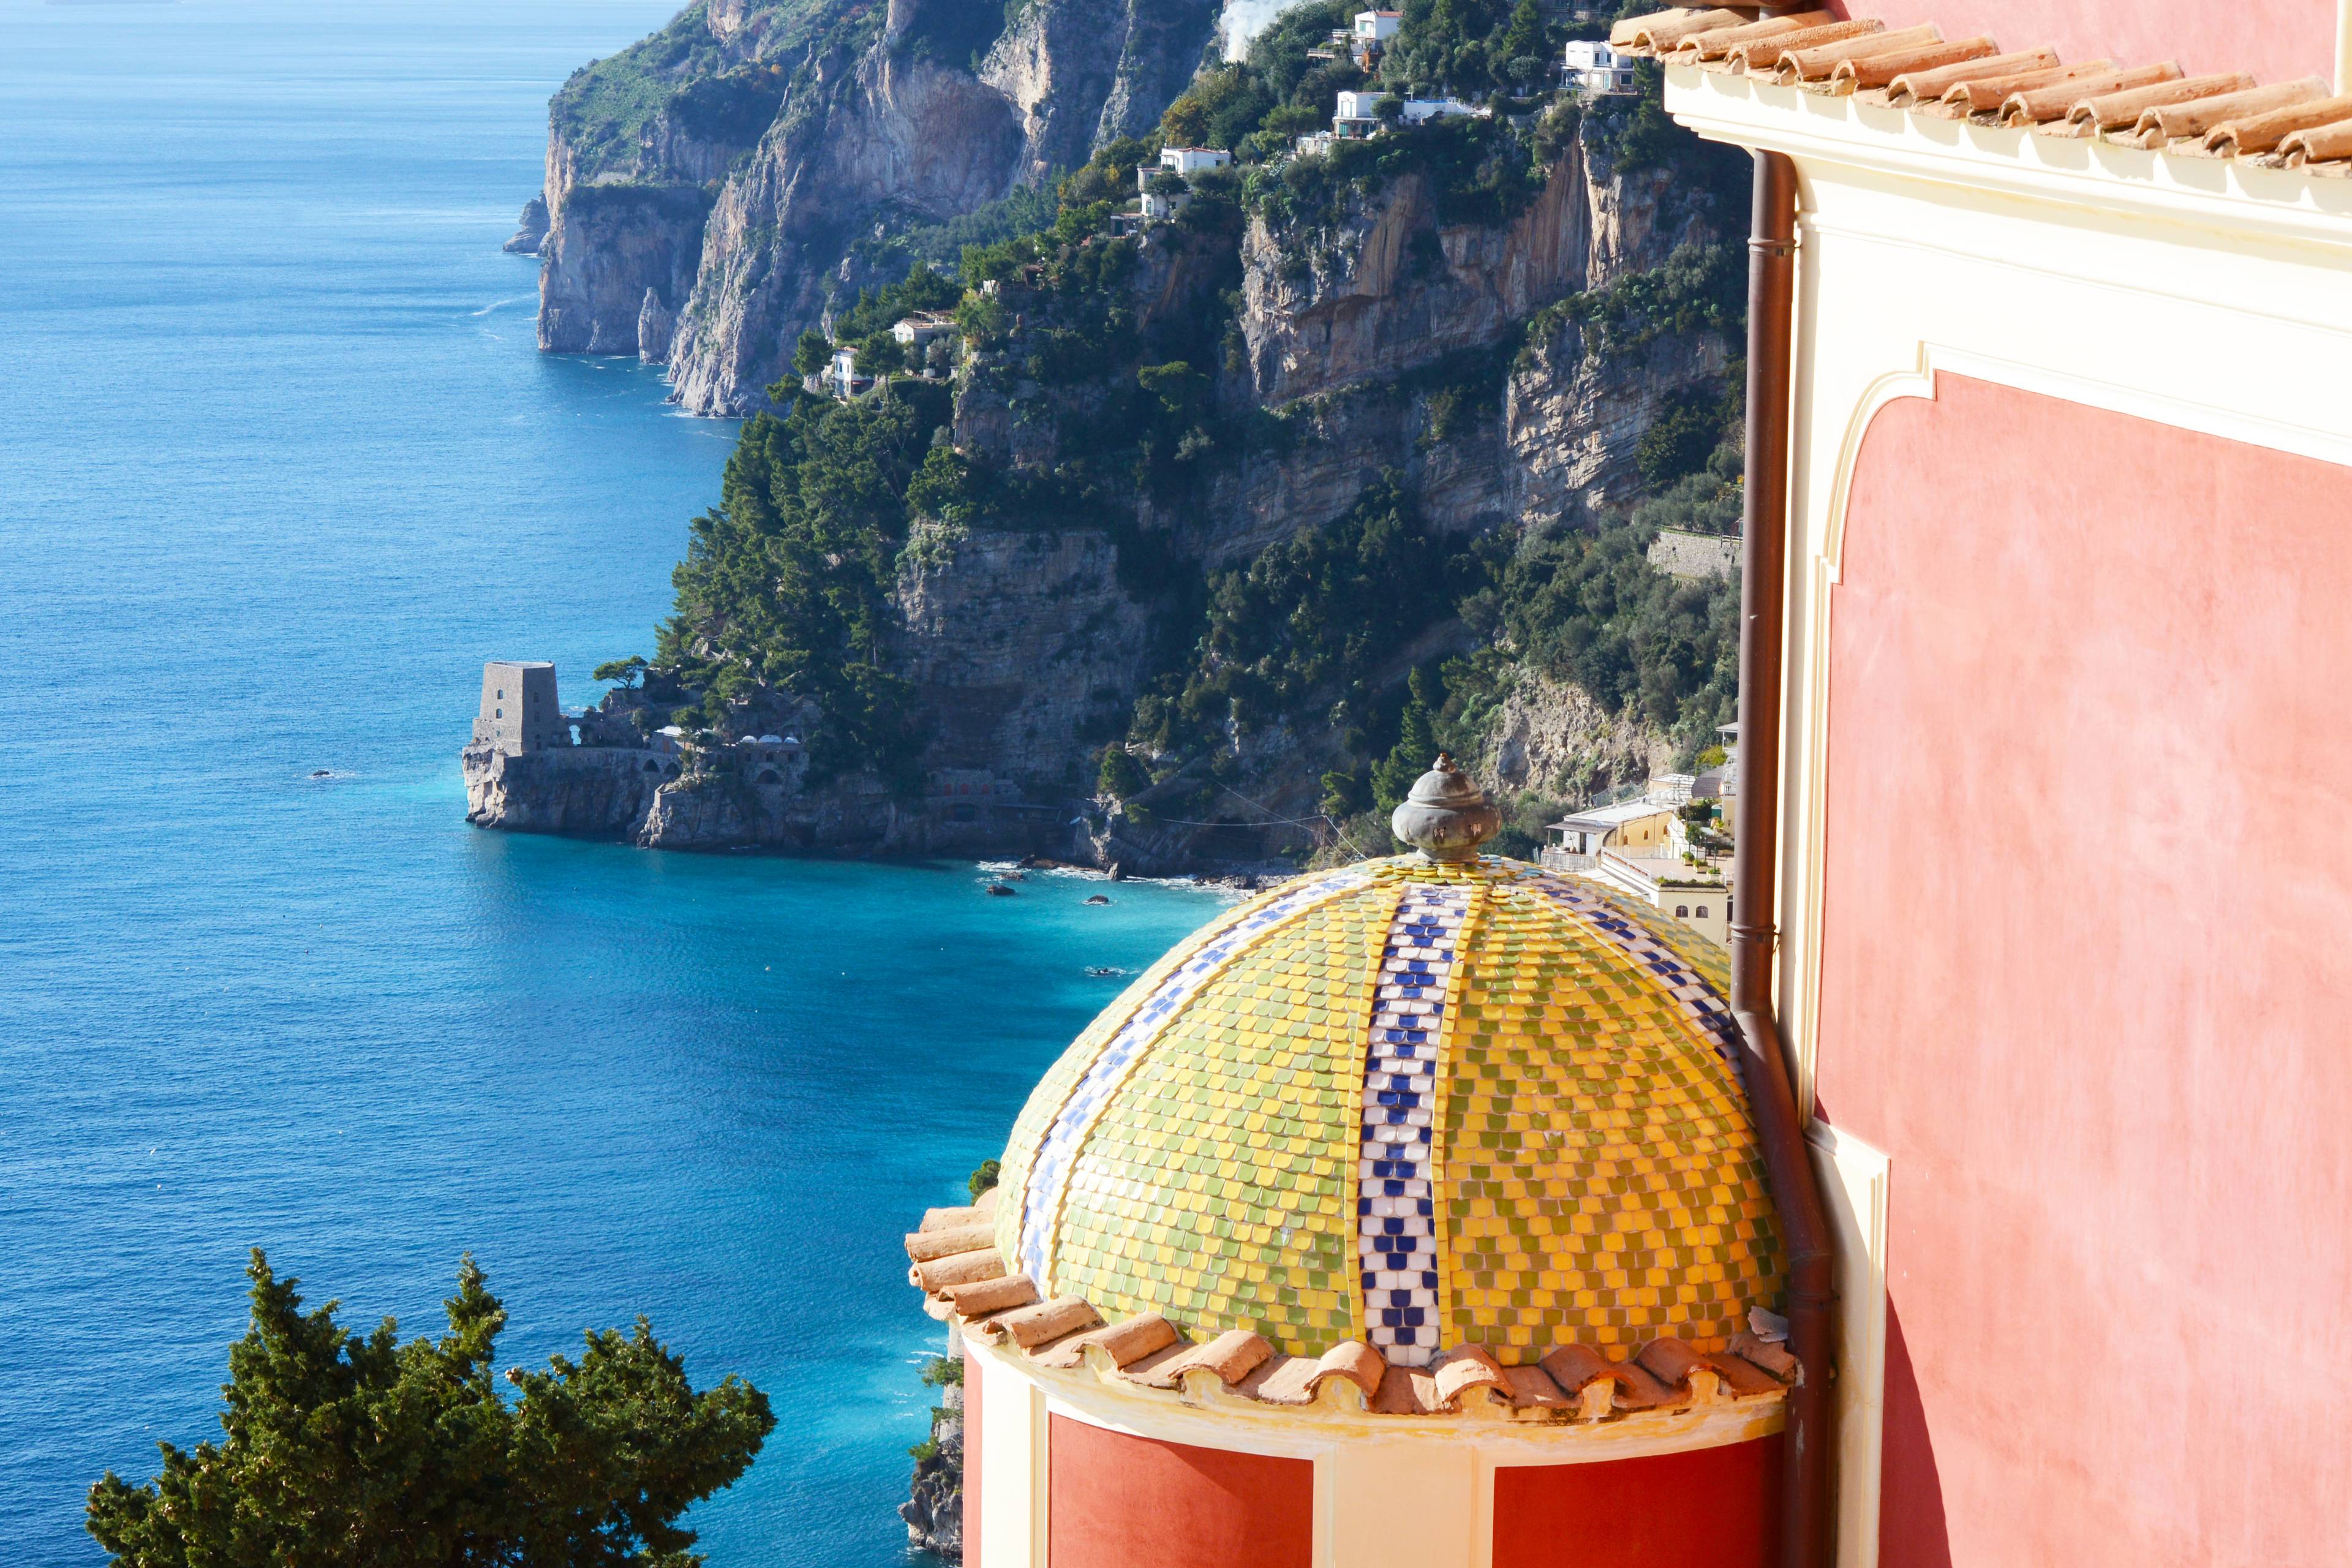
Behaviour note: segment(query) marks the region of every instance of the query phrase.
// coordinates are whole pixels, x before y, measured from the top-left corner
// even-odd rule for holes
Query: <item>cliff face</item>
[[[702,241],[692,290],[669,361],[677,400],[696,413],[742,413],[765,405],[764,388],[786,372],[793,342],[824,313],[832,273],[848,245],[883,205],[936,220],[971,210],[1007,193],[1023,145],[1016,114],[1003,98],[969,75],[890,47],[887,39],[836,78],[830,60],[819,67],[812,99],[791,103],[739,174],[724,184]]]
[[[1120,588],[1115,542],[1099,530],[971,531],[927,521],[918,522],[901,560],[897,596],[902,625],[897,671],[916,684],[933,738],[927,760],[935,767],[1003,773],[1040,800],[1067,794],[1083,782],[1072,766],[1123,725],[1125,702],[1147,674],[1147,611]]]
[[[818,323],[840,287],[849,243],[878,224],[906,226],[958,216],[1083,161],[1102,138],[1148,128],[1189,78],[1215,29],[1215,0],[1033,0],[1006,29],[995,6],[964,0],[891,0],[877,28],[865,7],[813,5],[803,0],[709,0],[689,7],[661,34],[573,79],[552,107],[546,177],[540,346],[553,352],[634,353],[670,367],[677,401],[695,414],[740,414],[766,405],[765,388],[782,375],[799,332]],[[648,96],[662,106],[638,119]]]
[[[981,66],[980,78],[1014,107],[1020,119],[1024,144],[1015,177],[1028,184],[1084,162],[1094,147],[1118,135],[1142,135],[1189,81],[1213,34],[1222,5],[1196,0],[1113,0],[1099,5],[1034,4],[1024,7]]]
[[[1314,395],[1366,377],[1389,375],[1458,350],[1494,343],[1508,323],[1588,283],[1588,203],[1601,200],[1589,189],[1580,149],[1573,143],[1551,169],[1537,199],[1507,226],[1444,225],[1428,177],[1410,174],[1354,207],[1343,223],[1329,230],[1280,229],[1260,216],[1252,218],[1242,247],[1245,269],[1244,329],[1253,388],[1268,404]]]
[[[1479,770],[1501,787],[1563,797],[1650,773],[1668,748],[1664,728],[1517,659],[1461,601],[1401,628],[1339,708],[1329,684],[1244,721],[1238,705],[1202,752],[1137,742],[1146,787],[1096,796],[1097,759],[1222,659],[1202,632],[1202,602],[1312,531],[1351,540],[1372,495],[1457,559],[1611,528],[1692,463],[1648,438],[1680,423],[1711,447],[1735,344],[1721,299],[1726,216],[1706,181],[1621,163],[1622,121],[1566,119],[1512,131],[1549,160],[1516,190],[1442,149],[1336,166],[1313,202],[1203,185],[1192,212],[1128,239],[1099,232],[992,283],[998,324],[960,349],[951,388],[923,393],[912,453],[928,487],[879,536],[882,683],[898,682],[919,788],[886,786],[878,774],[705,742],[677,766],[648,772],[633,738],[688,702],[721,737],[826,733],[815,700],[759,687],[724,705],[694,682],[667,692],[618,744],[635,762],[467,758],[474,819],[491,825],[614,836],[656,847],[1038,853],[1154,873],[1254,864],[1276,840],[1197,818],[1314,818],[1335,768],[1362,776],[1365,724],[1391,726],[1407,673],[1474,653],[1504,674],[1480,696]],[[1074,159],[1178,89],[1200,29],[1119,0],[1038,0],[958,64],[936,0],[895,0],[869,43],[807,52],[759,132],[701,185],[683,177],[718,165],[724,117],[654,113],[635,142],[552,141],[545,326],[570,341],[666,361],[688,407],[729,411],[756,405],[869,226],[967,211]],[[758,61],[783,35],[757,0],[688,13],[720,50]],[[831,449],[812,402],[761,452]],[[688,662],[722,658],[723,628],[680,644]],[[778,468],[745,496],[803,482]],[[964,476],[942,491],[925,450]]]

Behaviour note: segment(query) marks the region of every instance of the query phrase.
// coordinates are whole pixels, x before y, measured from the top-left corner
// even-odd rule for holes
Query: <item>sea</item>
[[[688,1515],[715,1568],[881,1568],[907,1561],[899,1503],[931,1402],[916,1373],[941,1337],[906,1288],[899,1235],[997,1149],[1034,1079],[1122,980],[1219,908],[1204,890],[1042,876],[990,899],[982,867],[679,855],[469,828],[457,765],[487,658],[551,658],[574,705],[596,661],[647,651],[692,515],[714,502],[733,426],[677,416],[657,374],[631,361],[544,357],[534,347],[535,261],[499,249],[541,178],[547,98],[570,71],[666,22],[668,0],[0,0],[0,1563],[17,1568],[95,1568],[105,1557],[80,1527],[91,1481],[152,1475],[157,1444],[213,1438],[228,1346],[243,1330],[250,1247],[352,1324],[436,1332],[462,1255],[473,1254],[512,1313],[500,1361],[531,1364],[645,1313],[699,1385],[738,1373],[771,1394],[780,1425],[745,1479]]]

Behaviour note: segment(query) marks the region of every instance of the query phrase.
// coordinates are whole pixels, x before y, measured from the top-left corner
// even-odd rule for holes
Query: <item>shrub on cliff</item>
[[[558,1568],[689,1568],[695,1534],[676,1524],[689,1505],[733,1484],[776,1426],[764,1394],[733,1375],[699,1394],[642,1317],[632,1333],[592,1331],[580,1360],[553,1356],[546,1372],[507,1371],[513,1403],[499,1388],[494,1347],[507,1313],[469,1257],[462,1264],[444,1337],[399,1342],[391,1318],[362,1337],[334,1321],[335,1301],[305,1313],[295,1279],[277,1279],[258,1248],[252,1253],[250,1329],[230,1351],[222,1441],[187,1451],[162,1443],[163,1474],[135,1489],[110,1471],[89,1492],[87,1527],[121,1568],[187,1568],[191,1564],[314,1564],[354,1568],[441,1568],[519,1563]]]

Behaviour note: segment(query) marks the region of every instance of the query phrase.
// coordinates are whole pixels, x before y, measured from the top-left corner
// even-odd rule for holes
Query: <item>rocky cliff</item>
[[[1721,202],[1653,168],[1621,173],[1600,130],[1588,126],[1559,146],[1517,211],[1450,221],[1433,180],[1417,174],[1370,184],[1307,221],[1265,202],[1230,204],[1066,259],[1082,289],[1031,269],[1001,287],[1004,335],[966,346],[932,444],[990,500],[910,502],[876,599],[887,632],[884,666],[908,692],[904,728],[919,738],[920,789],[893,788],[856,767],[812,784],[725,745],[728,736],[813,732],[818,709],[803,695],[750,688],[681,773],[576,759],[488,759],[468,769],[478,822],[611,835],[654,846],[1031,852],[1156,873],[1257,864],[1306,832],[1259,830],[1324,816],[1319,783],[1362,742],[1342,725],[1299,714],[1224,723],[1206,751],[1163,742],[1134,746],[1150,781],[1124,800],[1097,795],[1096,758],[1193,658],[1202,585],[1349,522],[1379,487],[1450,549],[1592,529],[1623,516],[1651,488],[1644,437],[1725,386],[1734,340],[1685,298],[1720,271]],[[1467,740],[1496,785],[1558,799],[1645,775],[1675,751],[1664,729],[1551,673],[1507,662]],[[1370,692],[1400,690],[1409,671],[1475,652],[1497,634],[1443,615],[1406,626],[1359,681]],[[1170,458],[1101,468],[1157,416],[1136,391],[1183,371],[1196,422]],[[1099,328],[1128,345],[1088,374],[1055,371],[1055,345]],[[875,102],[927,70],[942,94],[947,73],[869,54]],[[859,417],[856,407],[810,401],[795,417],[812,433]],[[647,725],[697,693],[690,679],[649,705]],[[727,205],[761,188],[755,177],[730,187],[712,222],[734,224]],[[707,658],[731,636],[714,627],[696,645]]]
[[[784,374],[793,343],[837,301],[854,239],[963,215],[1084,160],[1100,140],[1149,127],[1187,79],[1214,34],[1216,0],[1037,0],[1015,8],[962,0],[890,0],[885,11],[843,0],[709,0],[688,7],[660,34],[576,75],[552,103],[545,179],[540,344],[546,351],[637,354],[670,368],[677,401],[695,414],[739,414],[767,405],[765,389]]]

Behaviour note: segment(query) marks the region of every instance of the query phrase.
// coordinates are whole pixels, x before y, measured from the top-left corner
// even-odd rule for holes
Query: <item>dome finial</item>
[[[1480,845],[1494,836],[1500,826],[1500,812],[1458,766],[1449,752],[1440,752],[1431,770],[1415,782],[1406,800],[1397,806],[1391,816],[1391,831],[1397,838],[1414,845],[1427,859],[1443,863],[1474,859]]]

